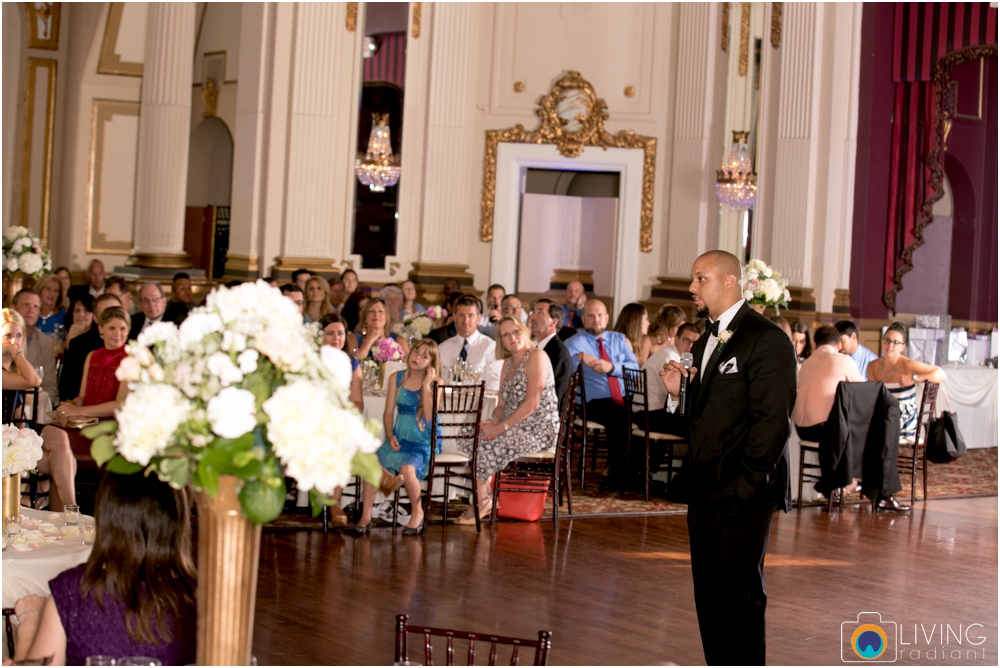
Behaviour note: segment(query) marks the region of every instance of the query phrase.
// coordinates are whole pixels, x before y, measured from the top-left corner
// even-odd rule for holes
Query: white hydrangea
[[[752,290],[748,289],[743,291],[743,298],[747,301],[749,301],[753,299],[754,295]]]
[[[23,236],[29,235],[30,233],[28,229],[22,226],[12,226],[4,229],[4,239],[11,242]]]
[[[177,327],[174,323],[166,321],[162,321],[151,324],[143,330],[137,338],[137,342],[142,348],[150,347],[160,342],[170,342],[178,339],[178,331]]]
[[[268,358],[282,371],[296,373],[302,370],[306,364],[305,342],[301,336],[296,336],[294,331],[270,327],[258,334],[255,340],[256,349]]]
[[[269,418],[268,437],[275,454],[286,467],[286,473],[295,479],[302,490],[315,489],[324,494],[332,494],[334,488],[346,484],[350,478],[350,466],[356,449],[370,454],[379,448],[378,440],[365,428],[364,420],[355,412],[339,407],[331,394],[329,386],[320,382],[302,380],[280,387],[262,406]]]
[[[12,273],[19,271],[19,264],[18,259],[14,257],[6,258],[5,266],[7,271]]]
[[[179,328],[179,342],[183,349],[188,350],[195,344],[201,344],[204,338],[210,334],[222,332],[223,322],[218,314],[209,312],[200,312],[196,310],[190,313]]]
[[[233,387],[227,387],[220,391],[207,402],[207,417],[213,432],[219,436],[229,439],[236,439],[251,431],[256,427],[257,421],[255,401],[254,395],[249,391]]]
[[[760,288],[766,300],[770,303],[779,302],[783,296],[783,290],[776,280],[772,278],[765,278],[760,284]]]
[[[208,357],[207,366],[210,373],[217,377],[220,383],[224,386],[228,386],[236,384],[243,380],[243,372],[232,361],[226,353],[221,352],[217,352]]]
[[[237,363],[241,372],[245,375],[250,374],[256,371],[258,366],[259,353],[253,349],[243,350],[237,358]]]
[[[42,455],[42,439],[33,429],[27,428],[20,429],[13,425],[3,425],[2,440],[3,475],[8,476],[19,474],[34,469]]]
[[[145,466],[153,456],[162,455],[181,424],[188,420],[192,409],[192,403],[173,386],[158,383],[138,386],[129,393],[117,413],[118,429],[114,444],[119,452],[126,460]]]
[[[353,373],[350,357],[344,352],[329,346],[322,346],[320,350],[320,358],[323,365],[329,372],[336,387],[343,391],[349,391]]]
[[[23,237],[18,239],[12,244],[11,248],[12,252],[19,253],[26,249],[30,248],[32,245],[32,240],[28,237]]]

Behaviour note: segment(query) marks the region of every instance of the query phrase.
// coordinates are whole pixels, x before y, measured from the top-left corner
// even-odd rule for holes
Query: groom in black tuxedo
[[[690,448],[678,486],[688,503],[688,521],[696,606],[707,664],[763,665],[765,660],[765,617],[766,597],[763,566],[774,511],[791,509],[788,446],[790,419],[796,396],[795,358],[789,338],[767,318],[750,309],[742,297],[742,265],[735,256],[719,250],[700,255],[693,265],[690,289],[700,317],[711,317],[711,324],[692,351],[694,364],[688,372],[677,362],[670,362],[660,374],[674,406],[678,398],[682,375],[688,378],[685,415],[690,429]]]

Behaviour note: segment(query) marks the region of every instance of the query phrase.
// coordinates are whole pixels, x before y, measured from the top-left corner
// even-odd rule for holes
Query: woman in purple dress
[[[189,506],[184,490],[173,490],[155,476],[105,474],[96,501],[96,533],[93,551],[86,563],[63,572],[50,581],[51,597],[27,596],[14,605],[20,626],[16,660],[52,657],[52,665],[84,665],[88,656],[105,655],[116,657],[145,656],[159,659],[165,665],[186,665],[195,661],[196,637],[196,573],[192,555]]]

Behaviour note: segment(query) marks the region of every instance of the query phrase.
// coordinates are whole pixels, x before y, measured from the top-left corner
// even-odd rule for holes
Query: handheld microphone
[[[686,396],[688,380],[686,376],[682,376],[680,390],[678,412],[682,415],[686,414]],[[688,352],[681,355],[680,362],[687,372],[693,366],[693,355],[689,352]]]

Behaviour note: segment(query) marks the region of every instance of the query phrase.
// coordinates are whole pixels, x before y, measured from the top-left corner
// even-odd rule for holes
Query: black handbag
[[[950,411],[944,410],[940,417],[931,420],[926,451],[926,459],[932,463],[943,464],[951,462],[965,455],[967,450],[964,439],[958,427],[957,414]]]

